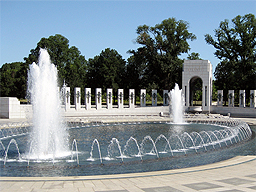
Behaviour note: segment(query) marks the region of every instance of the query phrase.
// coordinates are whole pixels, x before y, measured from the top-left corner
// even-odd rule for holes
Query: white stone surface
[[[216,113],[224,115],[226,115],[230,114],[232,118],[233,117],[251,117],[256,118],[256,110],[255,108],[245,107],[246,108],[240,107],[222,107],[212,106],[211,109],[211,113]]]
[[[158,90],[154,89],[152,91],[152,106],[157,106],[157,91]]]
[[[218,91],[217,100],[217,106],[223,106],[223,90],[218,90],[217,93]]]
[[[124,104],[123,105],[124,94],[124,90],[122,89],[118,89],[118,108],[121,109],[123,108]]]
[[[244,107],[245,109],[245,90],[239,90],[239,107]]]
[[[91,88],[85,88],[85,106],[86,110],[92,109],[91,108]]]
[[[76,110],[80,110],[81,108],[81,88],[79,87],[75,87],[74,90],[74,98],[75,108]]]
[[[20,118],[26,118],[27,120],[31,120],[33,117],[33,111],[32,104],[22,104],[20,105],[21,111],[22,116],[21,114],[22,117]]]
[[[65,109],[67,112],[70,108],[70,98],[71,94],[70,91],[70,87],[65,87],[64,90],[64,101]]]
[[[146,116],[159,116],[161,111],[162,112],[165,114],[168,114],[169,112],[169,106],[154,106],[156,107],[148,106],[144,107],[134,106],[133,108],[129,108],[128,106],[126,107],[121,109],[117,108],[107,109],[108,108],[103,108],[100,110],[95,109],[97,108],[92,108],[88,111],[82,111],[84,110],[76,111],[75,109],[71,109],[63,114],[67,117],[86,117],[84,116],[93,117],[97,117],[100,119],[99,120],[104,116],[129,116],[131,115],[132,116],[134,115],[139,117],[140,116],[144,118]]]
[[[102,107],[102,89],[100,88],[96,88],[95,93],[95,99],[96,109],[101,109]]]
[[[163,104],[164,106],[168,106],[169,104],[169,93],[168,95],[169,91],[167,90],[163,90]]]
[[[10,119],[21,118],[25,118],[25,114],[22,110],[20,106],[20,102],[17,98],[13,97],[0,97],[0,118],[6,118]]]
[[[140,105],[141,107],[145,107],[146,105],[146,89],[141,89],[140,92]]]
[[[234,90],[229,90],[228,93],[228,107],[234,107]]]
[[[137,192],[150,191],[208,191],[255,191],[256,177],[255,179],[256,156],[251,155],[249,156],[239,156],[223,161],[215,163],[193,167],[150,172],[106,175],[81,176],[59,177],[1,177],[0,191],[5,192],[20,191],[18,192],[33,191],[41,192],[45,191],[52,192],[80,192],[84,191],[88,192],[103,191],[110,191],[114,192],[129,191]],[[197,187],[197,189],[193,189],[193,187]]]
[[[185,106],[186,110],[189,108],[190,104],[190,83],[191,79],[196,78],[201,78],[202,80],[202,108],[203,112],[210,112],[211,105],[212,91],[212,65],[209,60],[184,60],[183,66],[182,79],[182,86],[183,94],[185,97]]]
[[[134,108],[135,104],[135,90],[133,89],[129,89],[129,108]]]
[[[256,108],[256,90],[250,90],[250,107],[252,108]]]
[[[112,98],[113,94],[113,90],[110,88],[108,88],[107,91],[107,96],[106,94],[107,98],[106,100],[107,104],[107,109],[112,109],[112,100],[113,102]]]

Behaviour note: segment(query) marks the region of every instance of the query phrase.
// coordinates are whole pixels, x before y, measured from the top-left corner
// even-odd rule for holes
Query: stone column
[[[92,109],[91,108],[91,88],[85,88],[85,106],[86,110]]]
[[[140,105],[141,107],[145,107],[146,105],[146,89],[141,89],[140,92]]]
[[[217,101],[217,106],[223,106],[223,90],[218,90]]]
[[[228,107],[234,107],[234,90],[229,90],[228,93]]]
[[[157,106],[157,90],[153,89],[152,92],[152,106]]]
[[[256,108],[256,90],[250,90],[250,108]]]
[[[129,89],[129,108],[134,108],[135,104],[135,90],[133,89]]]
[[[75,87],[74,90],[74,100],[75,108],[76,110],[80,110],[81,108],[81,88],[79,87]]]
[[[168,106],[169,104],[169,96],[168,92],[169,94],[168,90],[163,90],[163,104],[164,106]]]
[[[123,89],[118,89],[118,108],[123,108],[123,100],[124,94]]]
[[[101,88],[96,88],[95,95],[95,99],[96,109],[101,109],[102,105],[102,92]]]
[[[239,90],[239,107],[245,107],[245,90]]]
[[[206,93],[207,91],[205,89],[205,85],[203,82],[202,87],[202,110],[205,111],[204,109],[206,105]],[[193,96],[192,97],[193,99]],[[193,103],[193,100],[192,101]]]
[[[66,111],[70,109],[70,95],[71,97],[70,91],[70,87],[65,87],[64,92],[64,101],[65,109]]]
[[[106,97],[108,98],[106,99],[107,105],[107,109],[111,109],[112,107],[112,95],[113,95],[112,91],[113,93],[112,88],[108,88],[107,91]]]

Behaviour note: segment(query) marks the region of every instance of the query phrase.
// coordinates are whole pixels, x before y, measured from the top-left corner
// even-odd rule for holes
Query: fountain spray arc
[[[171,112],[173,120],[173,123],[177,124],[181,124],[185,123],[183,118],[184,114],[184,98],[182,94],[182,90],[180,90],[178,85],[179,84],[175,83],[175,88],[170,91],[169,96],[171,100]]]
[[[31,140],[29,152],[29,158],[44,159],[62,156],[65,156],[68,151],[68,135],[65,127],[62,122],[60,101],[59,92],[57,86],[57,69],[55,65],[51,63],[49,54],[46,49],[40,49],[40,54],[38,64],[33,63],[29,66],[28,77],[28,94],[30,97],[33,108],[33,131],[31,135]]]

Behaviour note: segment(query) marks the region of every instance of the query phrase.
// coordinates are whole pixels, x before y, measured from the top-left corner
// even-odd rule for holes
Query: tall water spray
[[[28,77],[28,92],[33,108],[33,131],[31,136],[31,140],[29,152],[29,158],[37,158],[41,159],[57,157],[62,156],[68,151],[68,147],[67,143],[68,135],[65,128],[62,123],[59,92],[57,86],[57,69],[54,64],[51,63],[49,53],[44,49],[40,49],[40,54],[38,64],[33,63],[29,66]]]
[[[184,115],[184,100],[182,94],[182,90],[180,90],[178,85],[179,84],[175,83],[175,88],[170,91],[169,95],[171,99],[171,112],[173,119],[173,123],[177,124],[181,124],[184,123],[183,117]]]

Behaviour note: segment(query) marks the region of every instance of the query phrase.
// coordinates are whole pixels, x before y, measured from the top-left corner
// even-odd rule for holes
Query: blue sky
[[[214,1],[186,1],[182,0],[178,1],[120,1],[89,1],[85,0],[69,1],[3,1],[0,1],[1,10],[0,47],[0,66],[5,63],[20,61],[29,54],[31,49],[35,48],[41,38],[57,34],[65,36],[69,41],[69,46],[76,46],[87,59],[92,58],[97,55],[106,48],[116,49],[126,60],[131,56],[125,52],[131,49],[136,49],[140,45],[133,43],[137,36],[136,29],[139,25],[145,24],[151,26],[161,23],[166,18],[174,17],[178,20],[183,20],[189,22],[189,31],[193,33],[197,36],[197,40],[189,41],[191,49],[190,52],[198,52],[201,58],[210,60],[214,69],[219,61],[214,55],[215,49],[210,45],[206,44],[204,37],[206,33],[214,35],[214,29],[218,28],[220,22],[226,19],[230,21],[238,15],[243,15],[256,12],[256,1],[222,1],[218,0]],[[180,56],[180,58],[186,58],[187,54]]]

